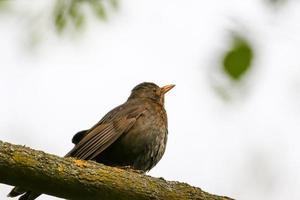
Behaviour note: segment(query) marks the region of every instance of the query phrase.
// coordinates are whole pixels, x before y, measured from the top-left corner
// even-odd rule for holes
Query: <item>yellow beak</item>
[[[166,93],[174,87],[176,86],[173,84],[169,84],[171,85],[168,85],[161,87],[161,90],[164,95]]]

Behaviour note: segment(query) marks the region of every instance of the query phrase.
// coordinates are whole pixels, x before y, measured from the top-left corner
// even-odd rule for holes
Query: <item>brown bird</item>
[[[159,87],[153,83],[145,82],[134,87],[127,101],[123,104],[115,108],[109,112],[95,125],[91,129],[79,132],[73,136],[72,141],[75,145],[73,149],[65,157],[74,157],[85,160],[92,160],[109,166],[124,167],[144,172],[148,171],[156,165],[162,157],[165,151],[168,133],[167,124],[167,115],[164,106],[164,97],[165,93],[172,89],[176,85],[167,85],[163,87]],[[41,194],[15,187],[7,196],[14,197],[22,195],[18,200],[33,200]]]

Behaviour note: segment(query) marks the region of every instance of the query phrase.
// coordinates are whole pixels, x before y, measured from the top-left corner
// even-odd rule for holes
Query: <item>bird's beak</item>
[[[166,93],[174,87],[176,86],[173,84],[169,84],[171,85],[168,85],[161,87],[161,90],[164,95]]]

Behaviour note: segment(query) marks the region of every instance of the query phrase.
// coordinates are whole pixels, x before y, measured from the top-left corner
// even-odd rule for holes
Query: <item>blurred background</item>
[[[112,108],[126,101],[131,89],[140,82],[150,81],[162,86],[166,84],[176,84],[175,88],[166,96],[166,108],[169,120],[169,138],[166,152],[163,158],[149,174],[156,177],[185,182],[203,189],[208,192],[248,200],[263,200],[300,199],[300,147],[299,142],[300,122],[300,11],[300,2],[295,0],[255,0],[199,1],[167,0],[163,1],[129,0],[72,0],[42,1],[0,0],[0,7],[0,114],[0,140],[23,145],[50,153],[62,156],[72,148],[71,138],[78,131],[89,128]],[[0,198],[4,200],[12,187],[0,184]],[[39,200],[58,199],[44,194]]]

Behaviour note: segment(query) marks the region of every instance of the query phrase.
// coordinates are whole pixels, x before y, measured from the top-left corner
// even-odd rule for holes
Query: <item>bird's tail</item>
[[[11,191],[7,196],[10,197],[15,197],[20,196],[19,199],[20,200],[33,200],[37,198],[37,197],[41,195],[41,194],[30,191],[26,191],[25,189],[18,187],[14,187]]]

